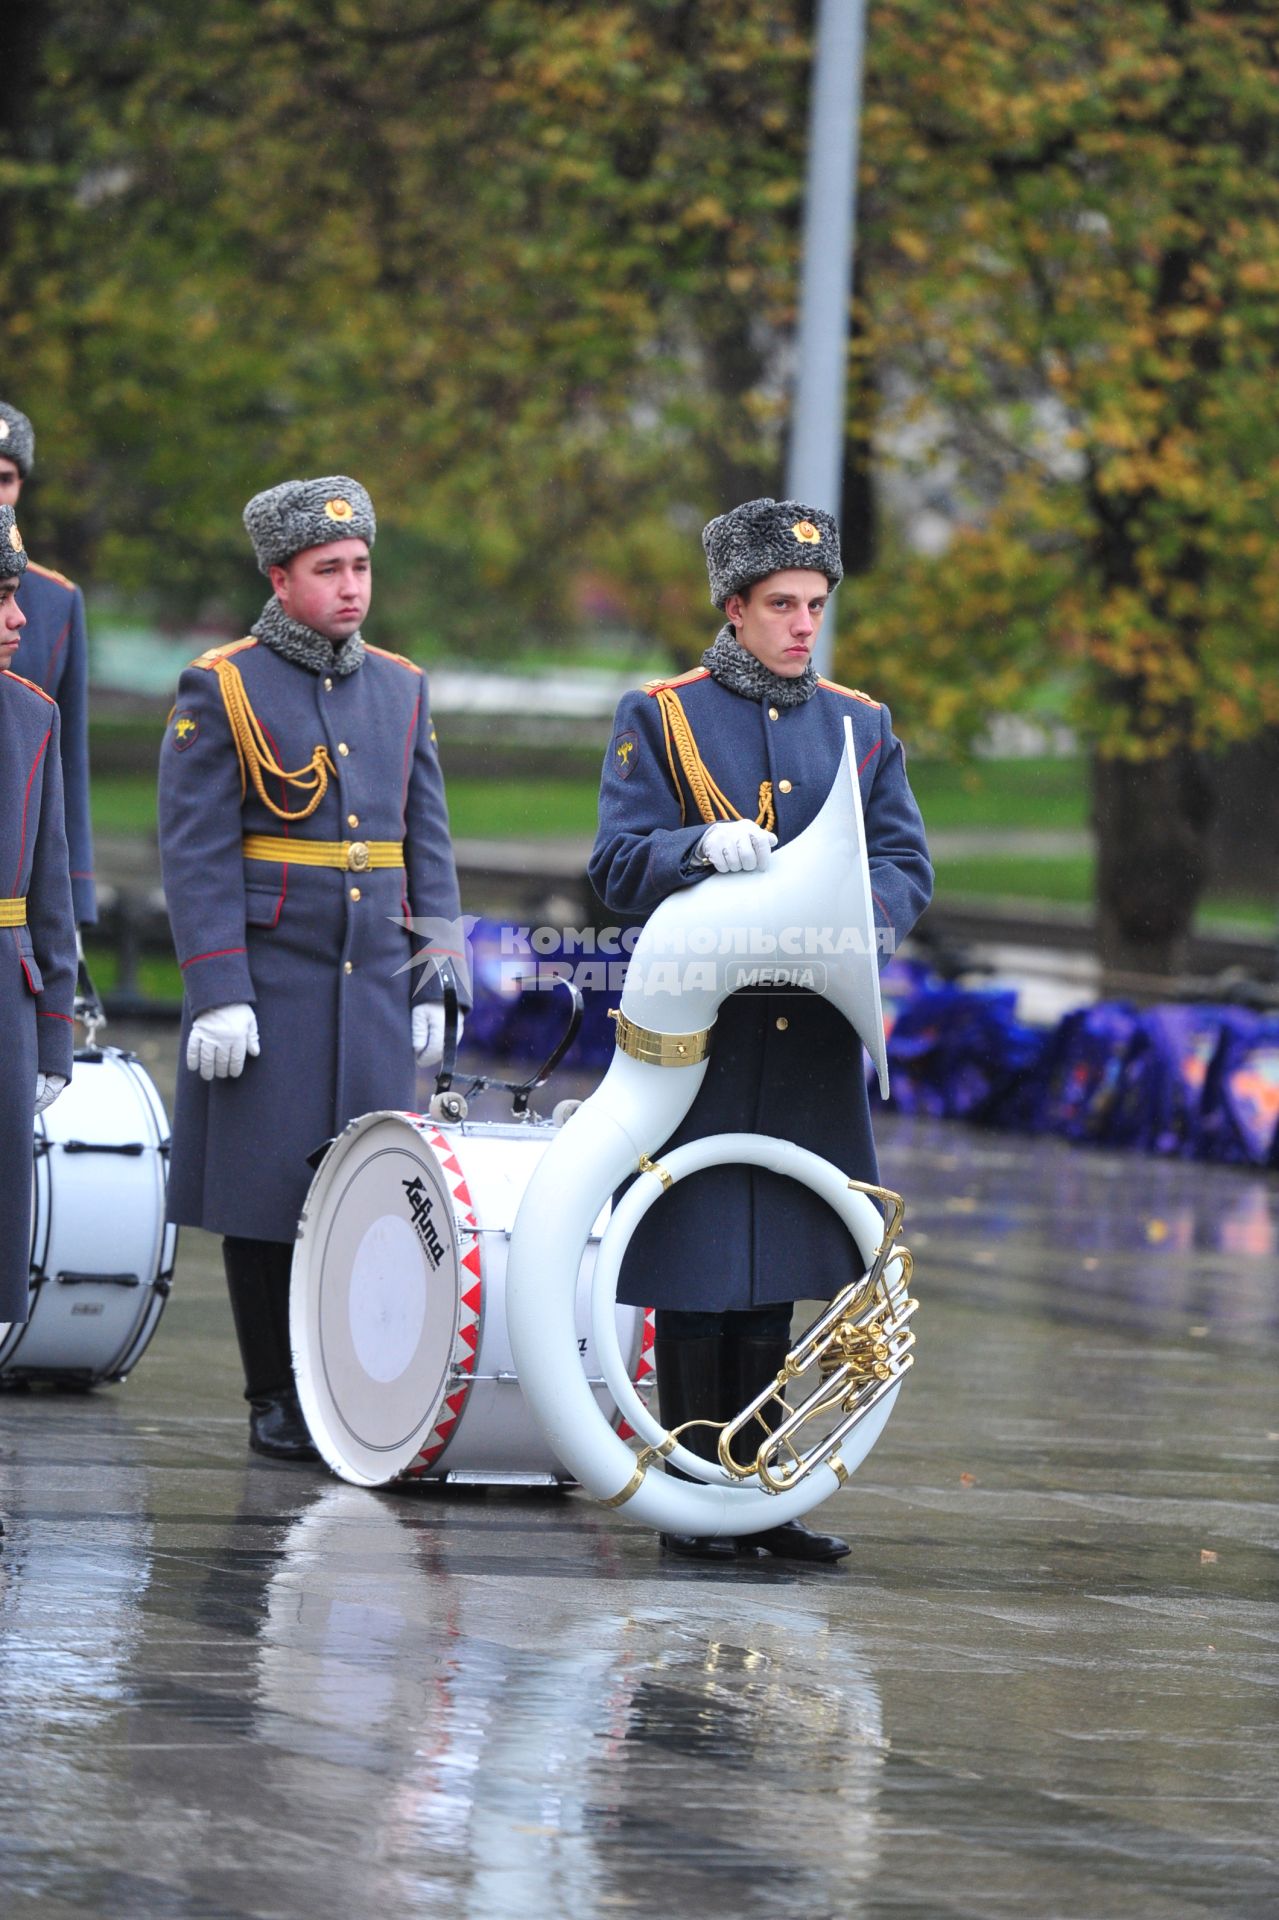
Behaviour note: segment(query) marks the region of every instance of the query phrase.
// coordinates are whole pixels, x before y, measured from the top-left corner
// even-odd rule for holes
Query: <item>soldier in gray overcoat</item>
[[[82,928],[97,923],[92,831],[90,817],[88,727],[88,649],[84,598],[81,589],[63,574],[29,561],[20,585],[19,600],[26,622],[22,638],[21,673],[54,698],[59,706],[65,816],[76,922]],[[34,432],[27,415],[0,400],[0,503],[15,506],[34,463]]]
[[[697,670],[623,697],[604,764],[590,878],[609,909],[644,917],[674,890],[695,886],[709,872],[753,871],[812,822],[826,798],[842,757],[845,716],[853,721],[880,959],[903,940],[930,899],[933,879],[921,820],[886,706],[864,693],[817,677],[810,657],[829,593],[842,577],[838,533],[831,516],[796,501],[749,501],[710,523],[703,534],[713,601],[727,621]],[[664,1420],[669,1427],[694,1418],[724,1420],[753,1398],[786,1357],[793,1300],[832,1296],[854,1278],[851,1240],[830,1210],[810,1190],[770,1172],[726,1165],[679,1182],[640,1223],[623,1264],[618,1298],[657,1306],[655,1355]],[[838,1010],[812,991],[762,988],[731,994],[718,1013],[708,1071],[693,1106],[666,1148],[724,1131],[753,1130],[793,1140],[866,1181],[878,1181],[862,1046]],[[848,1551],[844,1543],[793,1522],[754,1541],[789,1557],[829,1560]],[[729,1543],[666,1537],[675,1551],[709,1557],[734,1551]]]
[[[276,591],[246,639],[203,654],[183,672],[160,756],[159,825],[165,893],[186,991],[169,1194],[169,1218],[220,1234],[245,1373],[252,1447],[283,1458],[311,1453],[292,1379],[288,1333],[288,1288],[292,1244],[311,1176],[308,1156],[361,1112],[415,1106],[415,1065],[439,1059],[444,1017],[438,998],[413,1001],[408,917],[457,918],[458,889],[426,677],[411,661],[366,644],[359,629],[370,601],[375,514],[365,489],[346,476],[285,483],[253,498],[244,515],[257,557]]]
[[[71,1076],[73,1045],[72,1011],[76,971],[76,949],[63,810],[58,708],[48,695],[9,667],[21,651],[24,620],[15,593],[27,560],[11,506],[0,506],[0,935],[4,961],[0,966],[0,1324],[26,1320],[30,1266],[33,1118],[56,1098]]]

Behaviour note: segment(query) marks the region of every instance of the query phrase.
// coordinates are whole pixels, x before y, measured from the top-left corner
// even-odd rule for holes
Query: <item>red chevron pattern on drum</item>
[[[655,1317],[653,1308],[645,1308],[640,1351],[636,1364],[633,1380],[637,1390],[647,1403],[647,1395],[652,1390],[655,1380],[655,1370],[652,1354],[655,1338]],[[627,1440],[639,1437],[620,1414],[615,1419],[615,1428],[620,1438]]]
[[[475,1369],[480,1337],[483,1300],[483,1278],[477,1218],[465,1176],[449,1138],[436,1128],[423,1129],[423,1135],[444,1173],[455,1213],[460,1254],[460,1309],[452,1359],[452,1372],[459,1377],[455,1389],[444,1398],[434,1428],[414,1461],[406,1468],[404,1477],[417,1477],[429,1471],[445,1449],[465,1406]]]

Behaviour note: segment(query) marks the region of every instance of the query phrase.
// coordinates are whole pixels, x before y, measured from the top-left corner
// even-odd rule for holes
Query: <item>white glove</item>
[[[247,1003],[234,1003],[207,1010],[193,1020],[186,1049],[186,1066],[208,1082],[215,1078],[240,1077],[248,1055],[258,1056],[260,1050],[256,1018],[252,1006]]]
[[[771,850],[777,843],[777,836],[749,821],[742,820],[715,824],[708,828],[698,845],[697,856],[720,873],[764,871],[767,867]]]
[[[34,1110],[37,1115],[51,1106],[68,1084],[67,1078],[59,1074],[46,1074],[37,1072]]]
[[[441,1003],[416,1003],[412,1009],[412,1044],[418,1066],[427,1068],[438,1064],[444,1055],[445,1011]],[[457,1041],[460,1046],[464,1024],[463,1014],[459,1011],[457,1018]]]

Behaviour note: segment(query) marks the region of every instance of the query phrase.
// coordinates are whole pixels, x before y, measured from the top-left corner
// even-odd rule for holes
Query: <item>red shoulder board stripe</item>
[[[49,704],[57,705],[55,699],[42,688],[9,668],[6,672],[6,676],[20,683]]]
[[[421,675],[424,671],[419,665],[407,657],[395,652],[372,645],[365,642],[366,652],[394,662],[414,673]]]
[[[76,591],[75,583],[62,573],[42,565],[29,558],[27,571],[34,573],[51,580],[72,592]]]
[[[827,689],[858,700],[878,710],[882,704],[860,690],[844,686],[819,676],[819,685]]]
[[[655,679],[645,684],[644,691],[651,696],[664,689],[689,685],[709,676],[708,670],[702,666],[675,677]]]
[[[243,649],[256,647],[258,642],[255,636],[249,636],[238,641],[210,648],[190,662],[190,666],[212,669],[217,659],[229,656]]]

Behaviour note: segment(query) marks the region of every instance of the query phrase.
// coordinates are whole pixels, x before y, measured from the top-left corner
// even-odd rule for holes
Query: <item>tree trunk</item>
[[[1212,884],[1242,892],[1279,895],[1279,728],[1270,727],[1254,738],[1210,758],[1206,766],[1213,793],[1213,817],[1210,839]]]
[[[1210,791],[1201,760],[1187,747],[1162,758],[1136,761],[1094,756],[1092,768],[1092,820],[1097,846],[1096,900],[1099,951],[1105,975],[1128,974],[1173,975],[1182,969],[1196,908],[1209,872]]]

